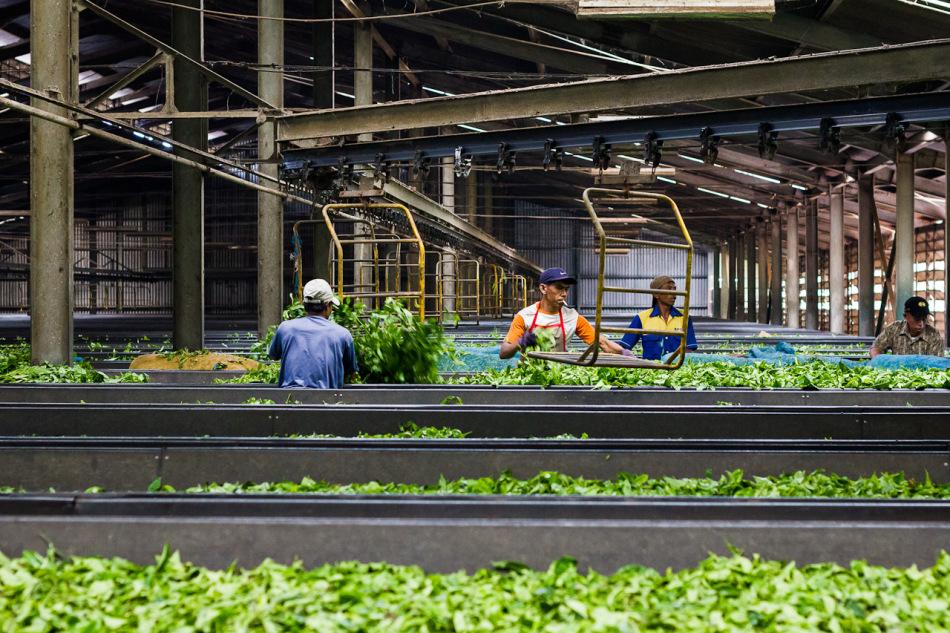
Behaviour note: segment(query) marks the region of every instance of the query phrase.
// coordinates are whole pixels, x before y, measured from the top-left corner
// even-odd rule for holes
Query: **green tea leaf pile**
[[[426,485],[391,482],[375,482],[340,484],[306,478],[299,482],[263,482],[211,483],[187,488],[186,493],[271,493],[306,494],[515,495],[654,496],[727,497],[858,498],[901,499],[950,499],[950,483],[934,483],[929,477],[919,480],[907,478],[901,473],[884,473],[854,479],[821,471],[799,471],[778,476],[746,477],[741,469],[724,473],[719,478],[705,477],[699,478],[651,477],[645,474],[622,473],[612,480],[587,479],[546,470],[529,479],[520,479],[507,472],[495,477],[450,480],[442,479],[436,484]],[[174,491],[166,486],[163,490]]]
[[[120,558],[61,557],[51,550],[45,555],[29,552],[18,558],[0,557],[0,626],[6,631],[307,631],[326,633],[361,631],[581,631],[860,631],[864,632],[948,630],[950,622],[950,556],[943,552],[931,568],[887,568],[856,561],[845,567],[834,564],[801,565],[739,555],[711,556],[694,568],[662,572],[631,564],[610,575],[581,570],[572,558],[560,559],[541,572],[513,562],[471,573],[429,574],[419,567],[374,563],[345,562],[309,568],[298,562],[287,566],[269,560],[252,569],[211,570],[184,562],[177,553],[162,552],[155,564],[141,566]]]

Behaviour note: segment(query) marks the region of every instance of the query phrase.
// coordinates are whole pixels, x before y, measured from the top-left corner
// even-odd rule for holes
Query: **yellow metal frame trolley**
[[[693,248],[693,243],[676,203],[670,198],[661,194],[599,188],[587,188],[583,194],[583,201],[596,231],[599,247],[599,262],[595,322],[595,341],[583,352],[528,352],[528,357],[575,365],[586,366],[675,370],[681,366],[685,358],[688,326]],[[685,289],[676,291],[665,291],[661,293],[684,297],[682,329],[664,331],[641,328],[608,327],[602,324],[603,297],[606,292],[616,293],[657,294],[657,289],[631,288],[606,285],[605,278],[608,244],[618,246],[643,246],[684,251],[686,255]],[[607,235],[591,200],[591,194],[610,197],[606,200],[613,206],[619,206],[653,201],[658,204],[668,205],[673,213],[685,243],[668,243],[611,236]],[[650,334],[679,337],[680,345],[665,363],[616,354],[601,352],[599,345],[600,335],[605,332],[618,333]]]

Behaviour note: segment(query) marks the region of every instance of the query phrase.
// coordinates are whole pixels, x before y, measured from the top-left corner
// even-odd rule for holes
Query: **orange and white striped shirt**
[[[552,329],[556,335],[555,351],[566,351],[566,345],[575,334],[588,344],[593,343],[595,332],[593,327],[588,320],[572,308],[562,307],[559,313],[548,313],[541,310],[539,302],[520,310],[514,317],[505,339],[507,343],[516,344],[525,333],[539,328]]]

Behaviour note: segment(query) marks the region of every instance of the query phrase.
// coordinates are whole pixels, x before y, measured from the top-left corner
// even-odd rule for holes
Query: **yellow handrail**
[[[396,203],[332,203],[324,205],[322,212],[323,217],[336,251],[336,281],[338,295],[377,299],[383,301],[390,296],[416,298],[419,318],[425,319],[425,248],[411,212],[406,206]],[[379,287],[378,260],[378,243],[403,244],[415,244],[418,249],[418,291],[381,292]],[[335,229],[331,214],[349,210],[369,210],[371,209],[395,209],[401,211],[405,217],[411,234],[408,238],[391,237],[376,239],[374,222],[361,218],[347,217],[347,221],[366,222],[371,227],[371,239],[359,239],[354,235],[353,239],[342,240]],[[374,277],[373,292],[363,292],[355,291],[348,294],[345,292],[343,244],[373,244]],[[361,269],[357,265],[354,269],[354,288],[359,288],[362,281],[356,271]],[[409,310],[413,308],[410,301]]]

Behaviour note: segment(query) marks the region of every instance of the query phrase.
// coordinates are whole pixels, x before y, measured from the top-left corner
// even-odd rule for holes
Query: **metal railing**
[[[595,321],[595,335],[593,343],[583,352],[527,352],[529,357],[576,365],[674,370],[680,367],[685,359],[689,312],[693,247],[692,241],[676,203],[670,198],[661,194],[597,188],[587,188],[583,194],[583,201],[594,226],[598,240],[599,260]],[[685,251],[685,290],[664,290],[610,286],[605,283],[606,261],[609,249],[608,245],[627,248],[645,246]],[[607,236],[590,196],[592,193],[603,196],[595,201],[601,204],[609,203],[612,208],[652,201],[669,206],[685,243],[670,243],[612,236]],[[681,328],[669,330],[603,326],[602,321],[604,293],[664,294],[684,297]],[[680,345],[664,363],[600,351],[600,337],[603,332],[676,337],[680,339]]]
[[[403,205],[395,203],[332,203],[324,206],[322,212],[333,246],[331,253],[332,284],[340,297],[354,297],[370,307],[380,307],[388,297],[405,298],[410,310],[417,311],[420,319],[425,318],[425,264],[426,250],[410,210]],[[397,210],[404,215],[410,236],[406,237],[367,217],[352,215],[345,211],[365,212],[371,209]],[[337,222],[350,223],[352,233],[338,232]],[[405,290],[402,283],[402,269],[407,269]],[[380,259],[380,246],[385,247],[388,252]],[[408,259],[415,255],[415,261],[402,262],[403,254]]]

